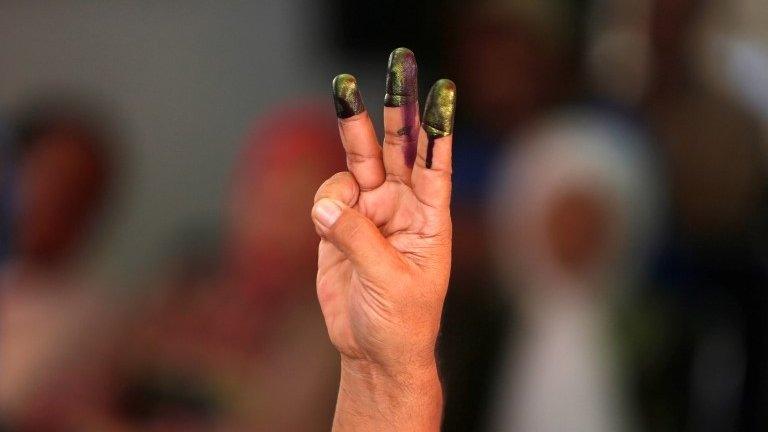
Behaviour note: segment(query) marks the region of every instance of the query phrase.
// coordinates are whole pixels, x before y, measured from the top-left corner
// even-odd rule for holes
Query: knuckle
[[[351,189],[353,198],[356,196],[356,189],[355,187],[356,183],[351,173],[345,171],[343,172],[338,172],[326,180],[318,189],[314,197],[314,201],[315,203],[321,199],[326,198],[333,198],[342,193],[347,188]]]
[[[349,165],[356,164],[361,164],[378,158],[378,154],[365,154],[357,152],[347,152],[347,161]]]
[[[406,128],[403,128],[399,130],[393,130],[391,129],[385,130],[384,140],[384,144],[387,145],[400,147],[403,146],[407,146],[415,144],[417,140],[417,136],[413,134]]]
[[[335,174],[330,178],[326,181],[328,182],[339,183],[345,183],[350,181],[354,179],[351,173],[347,171],[343,171]]]
[[[409,184],[410,183],[410,179],[406,176],[396,172],[387,172],[386,176],[386,180],[405,184]]]

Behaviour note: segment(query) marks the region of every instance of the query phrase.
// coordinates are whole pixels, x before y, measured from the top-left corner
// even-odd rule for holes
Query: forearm
[[[405,371],[395,374],[386,373],[374,366],[342,360],[341,379],[333,428],[333,432],[360,431],[439,431],[442,411],[442,391],[435,364],[422,368]]]

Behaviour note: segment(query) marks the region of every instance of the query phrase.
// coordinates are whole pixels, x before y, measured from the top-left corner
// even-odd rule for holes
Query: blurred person
[[[642,268],[658,230],[659,198],[653,161],[647,151],[643,135],[623,119],[596,110],[574,109],[546,119],[525,135],[518,147],[504,158],[497,176],[496,194],[491,208],[496,267],[507,292],[519,310],[520,328],[507,334],[506,354],[500,368],[501,381],[497,389],[493,430],[526,431],[605,431],[632,430],[636,428],[630,387],[624,376],[627,372],[621,345],[638,342],[619,335],[617,320],[619,305],[632,302],[642,281]]]
[[[496,160],[509,148],[518,145],[515,136],[539,118],[577,95],[580,87],[577,65],[579,46],[579,13],[576,1],[491,0],[475,2],[470,7],[459,1],[450,10],[450,17],[445,20],[446,66],[463,90],[462,109],[456,120],[458,124],[454,149],[454,200],[452,210],[456,227],[452,285],[446,301],[444,323],[439,346],[442,376],[446,384],[445,430],[465,431],[482,429],[490,396],[489,391],[505,332],[516,322],[499,293],[490,261],[490,239],[484,227],[487,223],[483,212],[477,212],[492,199],[489,174]]]
[[[13,142],[9,150],[4,205],[9,211],[10,234],[9,257],[0,270],[0,418],[14,430],[55,430],[70,413],[68,408],[85,398],[91,388],[85,377],[98,356],[109,313],[107,293],[95,285],[80,269],[78,261],[89,239],[108,192],[112,174],[111,163],[106,147],[112,143],[105,124],[99,121],[99,113],[76,101],[53,98],[32,104],[20,114],[15,125]]]
[[[740,103],[709,83],[700,58],[701,49],[712,43],[714,27],[704,27],[706,14],[725,15],[715,1],[683,0],[646,0],[639,2],[599,2],[591,55],[592,91],[646,124],[655,136],[654,143],[663,160],[670,198],[670,227],[660,251],[654,275],[655,290],[647,294],[667,306],[668,327],[661,329],[668,341],[665,364],[643,383],[647,426],[651,430],[765,430],[768,418],[761,413],[768,400],[768,332],[763,319],[768,308],[765,257],[766,237],[765,152],[759,124]],[[729,59],[723,52],[709,49],[710,62],[721,64]]]
[[[340,146],[331,111],[312,102],[298,101],[289,108],[278,109],[263,116],[248,136],[246,146],[238,158],[229,195],[221,257],[217,263],[194,242],[188,256],[166,275],[121,342],[119,361],[112,369],[116,394],[108,408],[111,417],[102,424],[134,430],[221,430],[230,431],[263,430],[326,430],[330,423],[338,373],[337,358],[325,335],[313,291],[316,240],[311,226],[306,223],[309,202],[318,181],[341,167]]]
[[[469,8],[461,6],[455,8],[450,23],[453,27],[449,40],[448,66],[456,74],[457,79],[472,90],[467,96],[467,110],[464,121],[473,121],[481,128],[498,137],[505,137],[510,130],[525,124],[573,92],[575,76],[566,74],[574,65],[574,48],[580,43],[576,37],[577,17],[576,2],[513,0],[484,0]]]
[[[696,0],[677,1],[658,0],[653,3],[651,18],[651,33],[653,78],[646,102],[652,126],[659,137],[662,148],[669,162],[676,213],[682,220],[678,227],[684,236],[698,242],[704,237],[724,239],[741,237],[750,225],[750,219],[760,214],[761,192],[765,178],[760,156],[760,130],[755,120],[736,102],[711,90],[701,79],[701,73],[695,68],[692,41],[703,2]]]
[[[569,100],[578,92],[579,80],[576,70],[577,55],[580,44],[578,29],[579,14],[575,1],[485,0],[468,7],[460,3],[450,10],[452,14],[446,22],[446,66],[463,88],[467,88],[466,107],[458,121],[465,125],[456,152],[463,157],[456,159],[454,168],[457,176],[457,202],[469,204],[486,199],[487,185],[487,168],[508,143],[506,138],[565,101]]]
[[[677,379],[678,396],[684,420],[681,426],[698,430],[766,430],[768,419],[764,409],[768,402],[768,333],[764,318],[768,310],[767,272],[765,258],[767,220],[765,188],[767,180],[759,124],[737,101],[707,85],[695,57],[697,41],[702,38],[699,24],[709,2],[695,0],[657,0],[652,2],[649,25],[652,77],[644,106],[663,155],[671,184],[672,231],[664,253],[659,282],[684,312],[679,318],[679,328],[684,329],[684,340],[678,349],[685,358]]]

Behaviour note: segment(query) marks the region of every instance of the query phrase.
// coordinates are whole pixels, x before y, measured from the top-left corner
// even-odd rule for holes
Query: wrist
[[[334,431],[364,430],[372,431],[383,430],[425,431],[436,431],[440,428],[442,409],[442,390],[437,371],[436,363],[409,365],[394,371],[364,360],[349,359],[342,356],[341,378],[334,422]]]

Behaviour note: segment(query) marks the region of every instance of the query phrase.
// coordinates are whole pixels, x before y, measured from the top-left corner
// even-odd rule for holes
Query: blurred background
[[[341,72],[354,73],[379,132],[387,55],[402,45],[416,53],[422,96],[436,78],[450,77],[459,87],[454,146],[454,266],[437,354],[445,392],[444,431],[768,431],[768,4],[761,0],[593,0],[379,1],[344,0],[100,2],[0,2],[0,310],[0,431],[328,431],[338,383],[338,358],[329,342],[313,290],[317,240],[308,216],[314,192],[324,179],[345,168],[330,96],[330,78]]]

